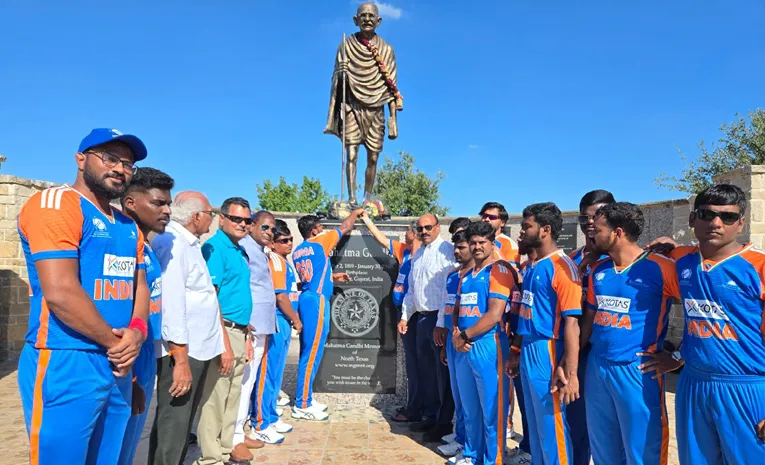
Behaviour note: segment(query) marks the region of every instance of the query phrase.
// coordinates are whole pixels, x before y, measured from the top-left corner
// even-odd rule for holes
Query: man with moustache
[[[225,351],[217,298],[207,266],[199,246],[201,236],[208,233],[215,214],[207,198],[199,192],[183,191],[176,195],[171,206],[171,220],[162,234],[157,234],[151,243],[162,271],[162,339],[155,342],[157,359],[157,410],[151,433],[149,447],[149,465],[177,465],[184,460],[195,414],[201,401],[206,377],[214,359]]]
[[[440,225],[436,216],[430,213],[418,218],[417,229],[422,245],[413,256],[409,281],[409,290],[405,297],[398,327],[400,333],[405,333],[408,319],[415,314],[419,314],[419,320],[417,324],[417,346],[419,378],[418,385],[423,391],[425,421],[411,425],[411,430],[415,432],[426,432],[425,441],[436,442],[453,431],[452,422],[454,411],[454,403],[451,391],[448,368],[440,362],[440,348],[446,340],[434,341],[434,335],[444,334],[434,328],[444,328],[444,311],[446,299],[446,276],[455,266],[453,245],[440,238]]]
[[[30,446],[30,462],[38,464],[116,464],[131,411],[132,379],[129,374],[147,336],[149,308],[149,293],[144,266],[144,239],[141,231],[132,220],[111,206],[109,202],[123,195],[135,172],[135,163],[147,158],[146,148],[138,137],[123,134],[115,129],[93,129],[82,141],[74,158],[78,168],[76,183],[48,189],[34,194],[22,208],[18,218],[18,228],[30,281],[30,303],[29,328],[19,362],[18,380]]]
[[[133,394],[133,415],[129,420],[123,441],[118,465],[131,465],[142,433],[153,394],[156,379],[157,363],[155,352],[155,341],[161,341],[161,307],[162,281],[160,264],[150,245],[149,234],[162,234],[170,220],[171,190],[175,182],[170,176],[156,169],[145,167],[138,169],[121,200],[122,211],[136,222],[145,240],[144,249],[144,259],[147,283],[150,290],[150,312],[148,322],[148,335],[133,366],[134,383]]]
[[[233,462],[250,461],[253,457],[244,443],[232,444],[240,405],[240,399],[245,368],[253,356],[253,346],[248,339],[252,336],[249,329],[253,305],[248,255],[239,243],[248,233],[252,220],[249,202],[241,197],[233,197],[225,200],[222,205],[218,232],[202,246],[202,251],[218,296],[221,314],[225,351],[221,357],[220,370],[210,372],[205,382],[201,411],[198,428],[198,438],[202,456],[196,461],[197,465],[223,465],[228,458]]]
[[[503,205],[497,202],[488,202],[482,207],[480,212],[481,220],[490,224],[493,228],[495,232],[495,251],[497,258],[506,260],[514,266],[517,267],[520,261],[518,246],[511,238],[502,232],[509,218],[508,212]]]

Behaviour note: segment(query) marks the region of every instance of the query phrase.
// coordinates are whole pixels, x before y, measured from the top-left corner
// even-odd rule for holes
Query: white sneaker
[[[448,444],[454,442],[456,438],[456,434],[454,433],[452,433],[442,437],[441,440],[446,444]]]
[[[266,444],[278,444],[282,443],[285,439],[283,435],[277,432],[273,426],[269,426],[267,429],[260,431],[251,430],[249,434],[250,438],[264,442]]]
[[[314,400],[313,399],[311,406],[313,408],[315,408],[320,411],[325,412],[328,410],[328,406],[325,404],[323,404]]]
[[[285,407],[289,405],[290,403],[290,398],[288,397],[279,397],[276,401],[276,406],[279,407]]]
[[[454,465],[459,461],[460,461],[465,458],[464,457],[462,452],[461,450],[458,454],[448,459],[448,463]]]
[[[323,411],[319,410],[314,407],[311,407],[304,409],[293,407],[291,416],[292,418],[309,420],[316,421],[325,421],[328,419],[328,415]]]
[[[448,444],[442,445],[437,447],[437,451],[443,456],[450,457],[455,455],[462,451],[463,446],[455,441]]]
[[[471,465],[473,464],[473,460],[470,458],[464,458],[464,456],[461,460],[457,461],[455,465]]]
[[[506,439],[515,439],[520,437],[523,435],[519,435],[521,434],[515,432],[513,428],[507,428],[506,433]]]
[[[506,454],[506,463],[509,465],[524,465],[531,464],[531,456],[527,453],[520,450],[519,447],[515,447]]]
[[[284,409],[282,408],[276,408],[276,412],[278,416],[282,416],[284,412]]]
[[[293,430],[293,426],[286,423],[279,419],[277,422],[271,425],[275,430],[278,433],[283,434],[291,432]]]

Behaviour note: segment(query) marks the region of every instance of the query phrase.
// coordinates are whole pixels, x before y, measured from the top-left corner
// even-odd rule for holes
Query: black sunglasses
[[[263,224],[260,226],[260,230],[264,232],[268,231],[270,228],[270,231],[273,233],[271,234],[276,234],[278,230],[276,227],[271,227],[267,226],[269,225]]]
[[[695,217],[703,221],[710,222],[719,217],[725,225],[732,225],[741,219],[743,213],[737,212],[720,212],[709,209],[704,209],[700,208],[695,210],[694,209]]]
[[[221,213],[223,216],[234,223],[238,224],[244,222],[245,225],[251,225],[253,220],[251,219],[253,218],[248,218],[230,215],[229,214]]]
[[[578,215],[578,222],[583,225],[588,223],[590,220],[594,221],[595,217],[596,216],[584,215]]]
[[[427,225],[423,226],[417,226],[416,228],[417,232],[421,233],[424,231],[430,232],[436,225]]]
[[[289,238],[282,238],[274,241],[280,244],[286,244],[291,243],[295,240],[291,237],[287,237]]]

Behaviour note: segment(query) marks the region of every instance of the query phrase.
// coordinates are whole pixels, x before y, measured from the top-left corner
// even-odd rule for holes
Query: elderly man
[[[206,377],[212,360],[223,352],[224,348],[218,303],[214,287],[200,248],[200,237],[209,232],[214,213],[207,198],[199,192],[186,191],[177,194],[172,205],[171,220],[163,234],[158,234],[152,241],[152,247],[162,270],[162,340],[156,342],[157,368],[157,410],[150,438],[148,465],[177,465],[184,460],[193,420],[201,400]]]
[[[202,252],[218,295],[225,350],[221,356],[219,370],[210,372],[205,382],[201,413],[198,428],[199,443],[202,455],[196,463],[200,465],[223,465],[229,455],[232,461],[248,461],[254,457],[243,443],[233,445],[234,433],[239,407],[244,368],[252,357],[252,346],[248,340],[250,336],[249,326],[253,303],[250,285],[249,258],[239,243],[247,234],[252,223],[250,206],[247,200],[240,197],[233,197],[223,201],[218,232],[202,246]]]
[[[417,330],[417,364],[419,372],[419,388],[424,402],[425,421],[416,423],[411,426],[412,431],[426,432],[425,440],[429,442],[439,442],[442,437],[451,433],[454,410],[454,402],[451,393],[448,368],[440,363],[440,348],[446,340],[446,330],[444,326],[444,310],[447,296],[446,287],[446,279],[449,273],[456,265],[453,245],[445,241],[439,236],[440,226],[436,215],[428,214],[418,219],[416,230],[423,245],[413,255],[408,290],[404,299],[401,319],[398,325],[399,333],[406,334],[407,322],[411,316],[418,314]]]

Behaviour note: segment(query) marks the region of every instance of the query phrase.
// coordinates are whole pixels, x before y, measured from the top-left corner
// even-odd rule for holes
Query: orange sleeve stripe
[[[265,346],[263,355],[261,361],[258,382],[256,398],[257,398],[257,409],[258,413],[257,418],[257,423],[255,427],[255,431],[261,431],[263,424],[263,401],[265,389],[265,385],[268,361],[268,357],[269,335],[265,335]],[[250,344],[249,340],[244,343]],[[254,375],[252,372],[250,375]]]
[[[559,391],[552,394],[553,398],[555,433],[555,439],[558,458],[558,463],[561,465],[568,465],[568,456],[566,446],[566,436],[562,416],[560,395]],[[548,344],[550,357],[551,367],[552,367],[551,374],[552,375],[557,365],[557,357],[555,345],[556,341],[551,339]]]
[[[324,316],[325,300],[324,295],[320,296],[320,301],[317,325],[317,330],[311,348],[306,368],[304,380],[303,399],[303,404],[298,408],[308,408],[308,398],[311,376],[315,365],[317,352],[320,344],[321,338],[322,337]]]
[[[79,194],[65,187],[47,189],[32,196],[22,209],[18,219],[20,232],[27,239],[34,259],[57,258],[76,258],[76,253],[82,237],[82,229],[84,218],[81,207]]]
[[[675,260],[677,260],[687,255],[698,252],[698,248],[694,246],[677,246],[669,253],[669,257]]]
[[[47,303],[44,297],[41,300],[40,326],[39,326],[37,335],[37,339],[35,347],[39,349],[45,349],[47,342],[50,313],[50,311]]]
[[[757,249],[750,248],[742,253],[741,257],[753,267],[760,280],[761,284],[760,299],[765,300],[765,253]]]

